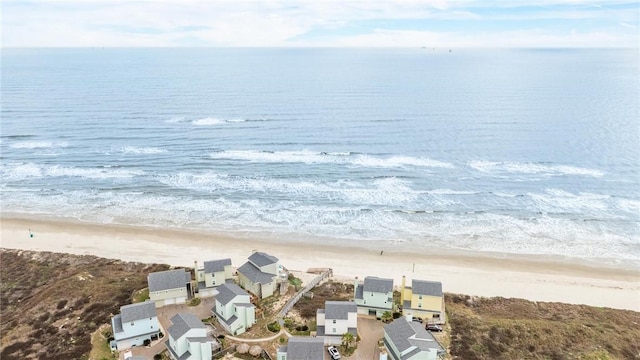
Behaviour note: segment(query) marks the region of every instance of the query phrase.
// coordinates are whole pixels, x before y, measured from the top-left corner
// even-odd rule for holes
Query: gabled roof
[[[345,320],[348,319],[348,313],[357,313],[357,306],[355,303],[346,301],[325,301],[325,319],[341,319]]]
[[[237,296],[241,296],[243,295],[250,296],[247,292],[235,284],[225,284],[227,283],[221,285],[217,287],[218,292],[219,292],[215,299],[223,305],[226,305]]]
[[[444,350],[442,347],[429,331],[425,330],[423,324],[416,322],[412,322],[403,317],[400,317],[384,327],[384,331],[399,352],[403,352],[414,346],[416,349],[411,352],[412,355],[421,351],[428,351],[435,350],[439,352]]]
[[[148,283],[150,292],[160,291],[186,287],[187,282],[191,280],[191,274],[183,269],[177,269],[175,270],[170,270],[159,272],[150,273],[148,276]]]
[[[206,261],[204,263],[204,267],[205,273],[213,273],[217,272],[224,271],[225,266],[231,265],[231,261],[230,257],[225,259]]]
[[[156,308],[154,302],[149,301],[145,302],[127,305],[120,307],[121,317],[121,322],[126,323],[133,322],[138,320],[152,318],[157,316]]]
[[[381,278],[369,276],[364,278],[364,283],[363,290],[365,291],[379,293],[388,293],[393,292],[393,279]]]
[[[206,329],[206,326],[194,315],[186,313],[179,313],[171,318],[172,325],[167,329],[172,338],[176,340],[186,334],[189,330],[194,329]]]
[[[442,283],[440,282],[417,280],[413,279],[412,282],[412,294],[435,296],[439,296],[439,297],[443,296],[442,287]]]
[[[279,259],[266,253],[262,252],[255,252],[248,258],[250,262],[257,266],[257,267],[261,267],[272,264],[276,263],[280,260]]]
[[[251,262],[247,262],[237,269],[238,272],[248,278],[251,282],[255,283],[266,284],[271,283],[274,279],[275,275],[266,273],[263,272],[252,263]]]
[[[357,284],[355,290],[355,299],[363,300],[363,290],[364,289],[363,284]]]
[[[298,360],[324,360],[324,339],[320,337],[297,337],[295,336],[290,338],[286,347],[287,359]]]

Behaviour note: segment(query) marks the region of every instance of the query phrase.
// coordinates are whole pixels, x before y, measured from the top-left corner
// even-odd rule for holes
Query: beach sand
[[[242,265],[254,250],[263,251],[279,258],[282,265],[291,270],[305,271],[309,268],[332,268],[336,277],[349,280],[371,276],[393,278],[396,286],[400,286],[402,275],[406,276],[408,285],[415,279],[441,281],[445,292],[471,295],[512,297],[538,301],[562,302],[640,311],[640,270],[612,267],[566,259],[556,259],[545,257],[479,253],[460,251],[441,251],[434,249],[432,253],[411,253],[396,251],[391,248],[369,250],[344,243],[340,244],[328,241],[318,244],[256,240],[217,233],[129,226],[91,224],[47,219],[3,216],[0,221],[0,246],[6,248],[90,255],[146,263],[165,263],[175,266],[193,267],[193,263],[229,257],[236,267]],[[29,228],[34,233],[32,238],[29,233]]]

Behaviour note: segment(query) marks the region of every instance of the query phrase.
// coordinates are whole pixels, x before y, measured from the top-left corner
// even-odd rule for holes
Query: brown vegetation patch
[[[521,299],[489,298],[472,297],[463,295],[447,294],[445,298],[448,318],[451,329],[451,354],[454,359],[550,359],[554,360],[575,359],[640,359],[640,313],[632,311],[557,303],[533,302]]]
[[[295,317],[296,313],[301,317],[308,320],[316,318],[317,309],[322,309],[325,305],[325,301],[345,301],[353,299],[354,295],[354,285],[328,280],[320,284],[312,289],[313,298],[304,297],[298,301],[294,307],[291,316]]]
[[[91,346],[91,335],[102,324],[110,322],[111,315],[119,312],[120,306],[130,303],[133,292],[146,286],[147,273],[169,269],[167,265],[149,265],[95,257],[53,253],[0,249],[1,262],[0,271],[1,286],[0,309],[2,316],[0,327],[0,359],[87,359]]]

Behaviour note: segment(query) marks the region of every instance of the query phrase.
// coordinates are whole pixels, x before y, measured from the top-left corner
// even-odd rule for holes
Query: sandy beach
[[[441,281],[445,292],[484,296],[518,297],[536,301],[550,301],[625,309],[640,311],[640,270],[599,266],[593,263],[582,263],[578,261],[538,257],[464,252],[436,251],[430,254],[398,252],[387,248],[382,255],[380,249],[370,249],[328,242],[317,244],[253,240],[222,234],[181,230],[94,224],[33,218],[3,216],[0,225],[1,230],[0,245],[4,248],[59,252],[90,255],[147,263],[165,263],[175,266],[193,266],[194,261],[202,262],[208,260],[230,257],[234,266],[240,266],[254,250],[264,251],[279,258],[282,265],[291,270],[303,270],[316,267],[332,267],[336,276],[342,279],[363,278],[368,275],[393,278],[398,286],[404,274],[408,284],[412,278]],[[35,236],[30,237],[29,228]]]

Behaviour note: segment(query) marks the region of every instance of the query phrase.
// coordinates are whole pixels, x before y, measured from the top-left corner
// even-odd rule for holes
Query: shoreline
[[[53,219],[44,217],[1,214],[0,219],[0,247],[5,248],[90,255],[146,263],[166,263],[173,266],[193,267],[193,262],[229,257],[235,267],[239,267],[254,250],[264,251],[279,258],[283,266],[289,269],[305,271],[314,267],[331,267],[336,277],[346,280],[371,276],[394,278],[394,285],[399,286],[401,278],[405,274],[409,285],[412,278],[426,280],[443,281],[443,291],[470,295],[516,297],[536,301],[553,301],[640,311],[640,269],[558,257],[489,253],[447,249],[435,249],[429,253],[410,252],[386,247],[371,249],[336,240],[317,243],[255,239],[259,234],[248,233],[249,237],[234,234],[184,229],[87,223],[69,219]],[[34,237],[29,237],[29,228],[33,231]]]

